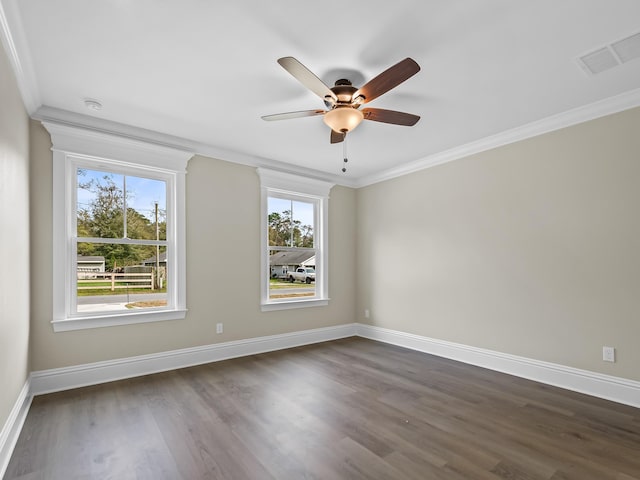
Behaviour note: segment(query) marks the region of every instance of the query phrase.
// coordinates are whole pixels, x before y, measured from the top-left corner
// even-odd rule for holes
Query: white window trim
[[[321,306],[325,306],[329,304],[328,289],[328,207],[329,193],[334,184],[328,182],[262,168],[258,168],[257,172],[260,178],[261,186],[261,276],[261,311],[270,311]],[[268,197],[270,192],[295,196],[299,198],[307,198],[318,201],[315,211],[314,240],[317,251],[316,258],[316,265],[321,267],[316,271],[316,296],[312,299],[293,299],[269,300],[268,221]]]
[[[193,153],[162,145],[153,144],[104,132],[51,122],[42,122],[51,135],[53,156],[53,315],[52,324],[55,332],[179,319],[186,317],[186,258],[185,185],[186,166]],[[74,209],[75,193],[75,166],[89,160],[97,169],[101,160],[109,170],[120,167],[123,171],[154,172],[170,182],[173,188],[168,188],[167,209],[173,212],[173,228],[168,228],[167,239],[174,246],[167,261],[174,266],[174,280],[169,292],[171,309],[147,310],[122,314],[110,312],[87,315],[79,315],[70,311],[74,293],[71,266],[74,249],[73,241],[75,221],[69,213]]]

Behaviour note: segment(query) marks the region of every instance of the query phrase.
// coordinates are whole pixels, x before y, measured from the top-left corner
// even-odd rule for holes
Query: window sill
[[[96,328],[162,321],[184,319],[187,311],[186,309],[176,309],[178,310],[143,312],[139,312],[127,314],[92,316],[83,316],[71,317],[52,321],[53,328],[54,332],[60,332]]]
[[[282,310],[303,308],[323,306],[327,306],[329,303],[329,299],[316,299],[312,300],[307,300],[287,301],[279,302],[263,303],[261,306],[261,311],[265,312],[268,311],[275,311]]]

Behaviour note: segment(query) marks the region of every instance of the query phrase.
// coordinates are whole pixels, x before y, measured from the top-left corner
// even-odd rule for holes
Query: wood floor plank
[[[557,480],[640,480],[640,410],[626,406],[399,347],[358,338],[351,338],[220,362],[49,395],[35,397],[5,475],[5,480],[134,479],[201,479],[266,480],[310,479]]]

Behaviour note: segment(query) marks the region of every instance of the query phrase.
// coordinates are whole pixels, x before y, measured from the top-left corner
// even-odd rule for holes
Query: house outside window
[[[192,153],[109,134],[53,123],[43,122],[51,135],[53,146],[53,256],[54,314],[52,322],[54,331],[61,331],[184,318],[186,314],[185,255],[185,184],[186,164]]]
[[[327,182],[275,171],[259,168],[258,172],[261,182],[262,205],[261,240],[262,256],[261,281],[262,311],[328,305],[328,275],[327,268],[328,260],[327,229],[329,192],[333,184]]]

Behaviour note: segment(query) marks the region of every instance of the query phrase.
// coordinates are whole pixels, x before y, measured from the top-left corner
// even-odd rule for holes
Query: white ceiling
[[[575,59],[600,47],[640,31],[640,2],[633,0],[396,0],[392,1],[366,0],[307,2],[296,0],[247,0],[232,2],[197,0],[1,0],[3,41],[16,51],[10,53],[28,109],[37,117],[73,117],[68,112],[92,117],[88,121],[97,125],[105,120],[170,135],[165,141],[193,145],[199,152],[232,161],[302,171],[350,185],[362,185],[481,147],[536,133],[640,104],[640,60],[634,60],[594,76],[586,75]],[[267,123],[261,115],[324,107],[319,99],[275,62],[281,56],[294,56],[332,87],[340,70],[353,70],[366,81],[407,56],[416,60],[423,70],[367,106],[410,112],[423,117],[413,128],[366,121],[348,136],[349,171],[342,175],[342,146],[329,144],[329,130],[319,116]],[[104,107],[98,112],[89,111],[83,103],[86,98],[97,99]]]

